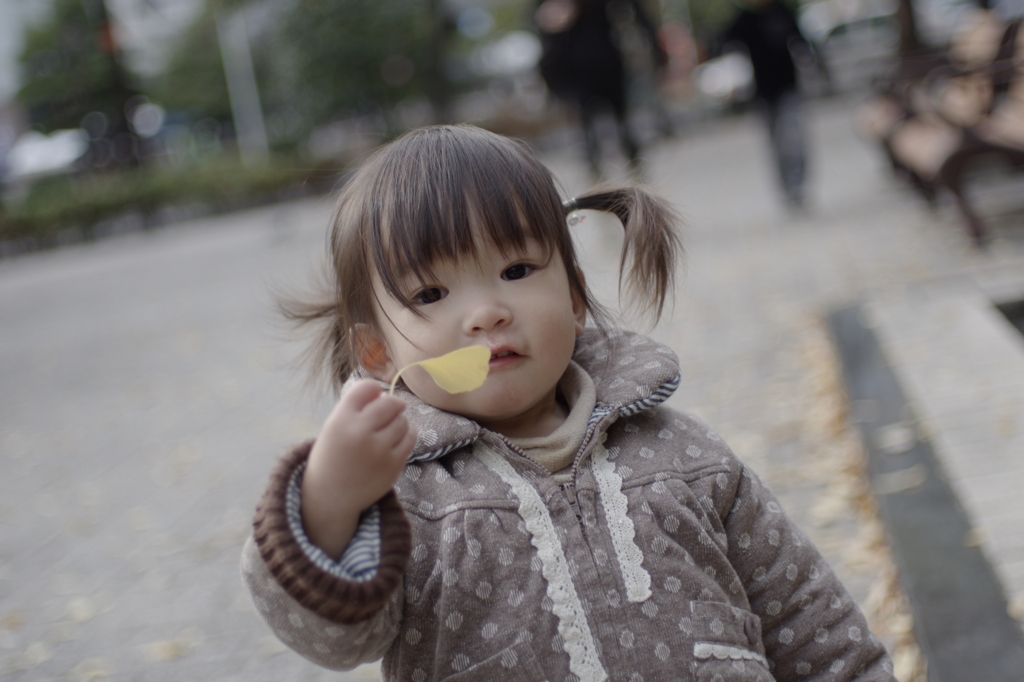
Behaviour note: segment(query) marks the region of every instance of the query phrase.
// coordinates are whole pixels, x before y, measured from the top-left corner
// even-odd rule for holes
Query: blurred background
[[[364,0],[1,0],[0,5],[0,242],[5,253],[49,242],[171,220],[208,211],[329,190],[352,160],[403,130],[430,123],[461,121],[532,139],[541,146],[563,142],[573,113],[548,92],[537,68],[543,52],[534,15],[538,3],[521,0],[398,0],[386,3]],[[719,58],[721,34],[737,10],[730,0],[652,0],[639,4],[610,2],[613,34],[627,71],[629,124],[642,145],[696,119],[742,108],[753,96],[751,69],[741,52]],[[805,93],[828,96],[862,87],[891,67],[898,54],[943,49],[974,4],[968,0],[818,0],[792,6],[817,58],[799,63]],[[656,32],[643,31],[634,8],[642,6]],[[1019,0],[999,0],[1004,15],[1019,11]]]
[[[334,191],[367,153],[410,127],[463,121],[530,141],[568,196],[604,180],[643,179],[682,210],[688,264],[675,306],[650,333],[678,353],[685,379],[670,404],[703,417],[763,477],[831,562],[894,655],[900,682],[924,682],[929,651],[964,651],[929,639],[907,596],[908,576],[877,509],[878,501],[924,484],[914,466],[882,480],[883,494],[865,470],[865,442],[893,462],[926,441],[933,443],[974,529],[959,546],[984,550],[1001,583],[992,624],[1010,616],[1017,643],[1024,610],[1024,539],[1019,491],[1024,484],[1024,344],[1024,278],[1024,176],[1003,160],[972,165],[968,193],[987,230],[984,240],[967,230],[951,185],[937,185],[932,160],[951,151],[949,131],[979,133],[1003,111],[1011,162],[1024,146],[1023,34],[1007,30],[1024,12],[1024,0],[820,0],[786,3],[807,45],[791,54],[802,99],[808,173],[806,203],[781,202],[750,53],[730,42],[730,25],[757,0],[606,0],[597,21],[615,62],[605,66],[596,47],[580,60],[622,77],[594,111],[578,105],[580,74],[559,81],[551,44],[571,12],[565,0],[0,0],[0,680],[379,680],[375,664],[342,674],[321,670],[286,649],[261,623],[238,579],[238,556],[270,467],[289,444],[315,435],[332,399],[303,383],[302,342],[275,313],[275,294],[305,287],[321,256]],[[908,394],[908,406],[867,441],[855,434],[878,408],[869,398],[849,402],[828,315],[851,305],[882,341],[888,363]],[[587,277],[600,301],[616,309],[620,227],[599,215],[586,214],[573,228]],[[936,121],[927,104],[948,101],[973,103],[973,118]],[[998,72],[1006,79],[980,85],[973,76]],[[969,78],[947,92],[939,76]],[[898,128],[915,134],[895,145]]]

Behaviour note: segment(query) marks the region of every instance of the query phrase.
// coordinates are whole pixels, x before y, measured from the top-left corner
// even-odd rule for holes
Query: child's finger
[[[344,393],[341,398],[340,403],[343,407],[353,411],[361,411],[381,395],[382,391],[380,386],[376,381],[370,380],[361,380],[352,384]]]
[[[410,425],[401,440],[395,447],[394,450],[406,458],[412,453],[417,440],[418,433],[416,428]]]
[[[395,449],[402,441],[411,427],[404,415],[401,413],[377,431],[378,441],[390,449]]]
[[[361,418],[370,430],[377,431],[384,428],[394,421],[396,417],[403,414],[406,406],[405,402],[399,398],[385,395],[381,395],[361,409]]]
[[[390,446],[387,453],[387,457],[396,468],[396,476],[407,463],[408,458],[416,443],[417,433],[415,428],[407,425],[407,428],[400,431],[397,435],[397,439]]]

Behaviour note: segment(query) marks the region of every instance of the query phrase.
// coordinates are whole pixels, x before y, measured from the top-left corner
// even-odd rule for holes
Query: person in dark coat
[[[802,100],[799,90],[794,52],[810,52],[810,45],[801,33],[793,11],[780,0],[748,0],[724,35],[723,42],[727,51],[730,44],[741,43],[748,53],[753,67],[756,96],[768,127],[781,184],[787,201],[793,208],[802,206],[805,198],[806,150],[801,118]]]
[[[551,93],[574,107],[580,117],[586,144],[587,158],[595,178],[601,177],[601,157],[599,141],[595,126],[596,119],[602,112],[609,111],[615,116],[621,148],[633,168],[639,161],[639,144],[627,125],[627,72],[617,38],[617,23],[633,20],[645,35],[660,65],[665,64],[665,55],[657,43],[654,26],[638,0],[539,0],[535,17],[543,49],[539,69]]]

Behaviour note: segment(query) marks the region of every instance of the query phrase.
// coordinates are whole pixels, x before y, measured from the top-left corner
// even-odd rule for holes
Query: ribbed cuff
[[[306,534],[303,524],[301,510],[301,485],[306,463],[299,464],[291,474],[286,494],[286,513],[291,531],[306,555],[318,568],[338,578],[354,582],[364,582],[370,580],[376,575],[380,562],[381,529],[380,506],[375,503],[360,515],[355,534],[344,549],[340,558],[336,561],[311,541]]]
[[[411,551],[411,529],[395,491],[389,491],[377,504],[380,515],[380,562],[374,578],[362,581],[350,581],[322,569],[308,556],[290,527],[287,513],[289,484],[298,467],[305,464],[314,441],[309,441],[296,447],[281,458],[271,473],[270,481],[258,506],[254,520],[254,539],[268,570],[285,591],[304,607],[333,622],[351,624],[367,619],[380,610],[398,587],[405,572]]]

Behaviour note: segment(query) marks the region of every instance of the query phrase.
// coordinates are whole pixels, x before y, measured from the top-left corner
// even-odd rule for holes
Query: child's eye
[[[428,287],[416,293],[412,298],[412,303],[420,305],[424,305],[437,302],[446,297],[448,292],[438,287]]]
[[[506,280],[517,280],[525,277],[535,270],[535,267],[526,263],[517,263],[507,268],[502,274],[502,278]]]

